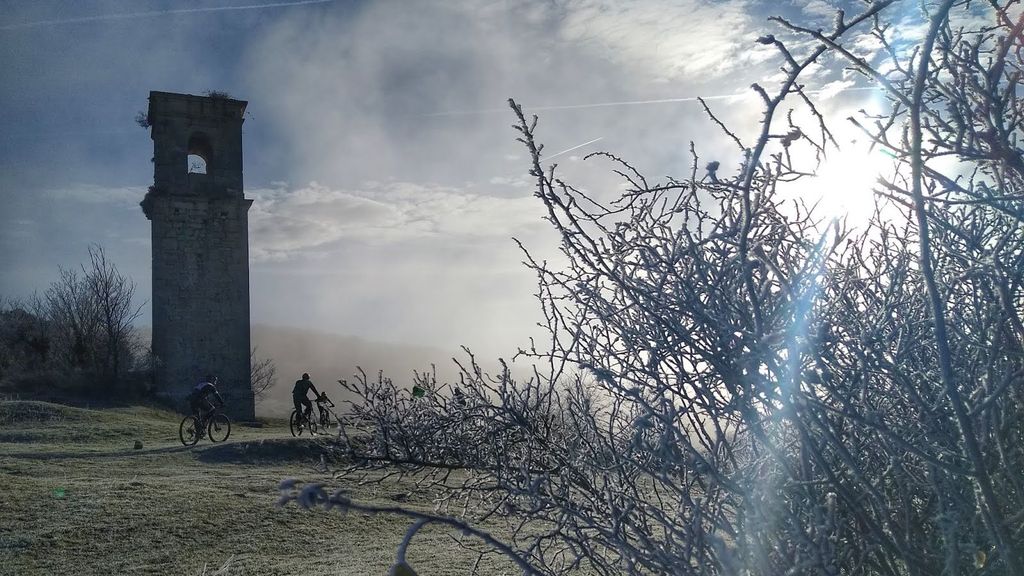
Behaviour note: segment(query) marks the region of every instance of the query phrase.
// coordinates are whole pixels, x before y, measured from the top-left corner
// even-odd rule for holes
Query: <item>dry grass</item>
[[[36,402],[0,402],[0,574],[385,574],[406,527],[405,520],[382,516],[346,515],[275,507],[278,483],[287,476],[339,485],[320,469],[319,452],[308,439],[292,439],[282,424],[259,429],[234,427],[228,445],[212,445],[206,440],[194,448],[183,448],[177,441],[178,415],[149,408],[87,410]],[[439,530],[422,532],[410,550],[409,558],[421,574],[470,574],[477,556],[460,548],[451,534]],[[411,488],[405,485],[384,484],[371,486],[345,485],[359,501],[393,504],[391,497]],[[498,559],[482,564],[482,574],[515,573]],[[428,494],[415,494],[407,506],[430,508]],[[132,449],[136,439],[143,441],[143,450]]]

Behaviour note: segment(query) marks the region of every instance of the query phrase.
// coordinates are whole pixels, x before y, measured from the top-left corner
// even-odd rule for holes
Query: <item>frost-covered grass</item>
[[[392,482],[364,486],[336,481],[321,471],[318,452],[307,439],[292,439],[282,424],[256,429],[235,426],[227,445],[212,445],[206,439],[194,448],[183,448],[177,440],[178,415],[147,407],[89,410],[36,402],[0,402],[0,574],[385,574],[408,523],[392,517],[303,511],[295,507],[275,508],[278,483],[287,476],[347,488],[361,501],[430,508],[429,495],[415,493],[408,501],[403,495],[412,485]],[[421,532],[408,553],[421,574],[470,574],[476,556],[460,547],[447,532],[439,530]],[[481,574],[514,573],[504,564],[483,563]],[[143,441],[143,450],[132,449],[136,439]]]
[[[135,440],[151,443],[165,444],[176,440],[178,415],[162,410],[146,407],[106,409],[88,409],[35,401],[1,401],[0,406],[0,443],[30,445],[26,446],[6,447],[18,451],[102,451],[126,447],[132,448]]]

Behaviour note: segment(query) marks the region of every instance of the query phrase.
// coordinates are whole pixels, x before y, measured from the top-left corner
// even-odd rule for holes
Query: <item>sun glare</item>
[[[804,194],[804,199],[809,203],[817,201],[819,210],[825,215],[836,217],[846,217],[851,225],[857,225],[867,220],[873,211],[875,191],[879,186],[878,180],[892,174],[895,166],[895,160],[887,151],[878,147],[870,148],[867,143],[853,142],[847,144],[840,150],[834,151],[823,162],[815,176],[807,181],[808,190]]]

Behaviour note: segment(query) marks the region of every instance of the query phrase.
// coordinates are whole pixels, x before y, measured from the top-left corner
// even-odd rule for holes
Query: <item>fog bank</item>
[[[374,380],[380,370],[400,386],[411,386],[413,371],[430,371],[432,362],[437,366],[438,381],[454,378],[456,371],[452,356],[463,356],[462,351],[430,347],[377,342],[354,336],[333,334],[319,331],[254,324],[251,329],[252,344],[256,349],[256,358],[272,358],[277,368],[277,383],[257,406],[257,413],[262,416],[286,417],[292,408],[291,389],[294,383],[305,371],[319,390],[324,391],[337,403],[341,395],[341,389],[337,381],[341,379],[351,380],[360,367]]]

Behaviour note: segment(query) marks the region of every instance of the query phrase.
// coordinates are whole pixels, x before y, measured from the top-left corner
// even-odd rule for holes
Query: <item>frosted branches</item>
[[[501,552],[543,574],[566,574],[585,566],[594,573],[725,574],[1019,574],[1024,536],[1024,307],[1024,235],[1021,231],[1021,32],[1024,20],[1007,6],[948,1],[922,20],[929,32],[922,50],[895,43],[886,11],[894,2],[873,2],[859,15],[838,14],[830,33],[776,19],[788,37],[763,36],[758,42],[777,47],[787,75],[776,93],[755,85],[765,105],[758,136],[748,147],[706,106],[705,111],[745,153],[738,167],[710,161],[699,171],[696,145],[689,179],[650,182],[625,160],[604,152],[586,157],[623,177],[625,191],[611,196],[580,191],[543,164],[535,119],[511,101],[518,138],[530,154],[536,195],[558,235],[564,264],[552,267],[521,242],[525,263],[535,274],[548,338],[517,355],[538,365],[525,379],[503,364],[497,375],[487,375],[469,354],[456,386],[419,374],[417,398],[380,376],[374,383],[362,375],[347,388],[356,398],[347,475],[374,470],[411,474],[437,491],[436,508],[463,523],[502,525]],[[839,221],[822,222],[804,204],[784,201],[780,189],[808,175],[834,147],[831,130],[800,82],[802,71],[834,54],[889,95],[888,113],[853,119],[874,143],[889,150],[900,166],[894,178],[879,183],[875,214],[856,232]],[[869,58],[857,50],[871,37],[881,48]]]

